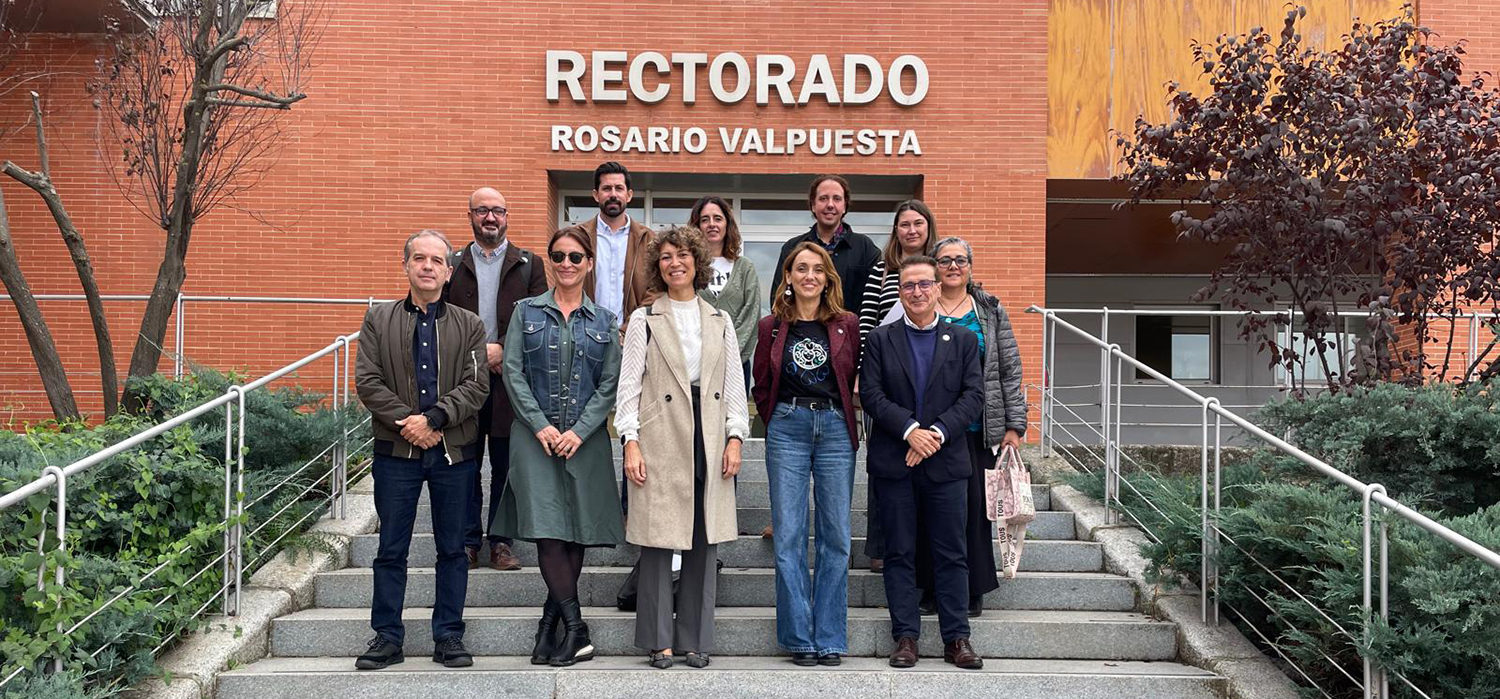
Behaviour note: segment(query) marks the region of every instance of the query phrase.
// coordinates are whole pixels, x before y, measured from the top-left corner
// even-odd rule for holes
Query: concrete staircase
[[[633,546],[588,551],[579,594],[600,658],[571,668],[534,667],[528,663],[537,618],[546,595],[531,544],[517,543],[524,570],[504,573],[482,568],[470,573],[465,644],[477,656],[474,668],[451,670],[429,661],[434,551],[426,498],[422,502],[409,561],[406,662],[381,671],[355,671],[352,663],[372,634],[368,625],[376,534],[356,538],[349,568],[319,575],[313,607],[273,621],[269,657],[219,676],[218,699],[271,699],[338,696],[411,699],[491,696],[606,699],[612,697],[915,697],[992,696],[1010,699],[1079,697],[1205,699],[1222,695],[1225,681],[1212,673],[1177,662],[1177,627],[1137,613],[1137,590],[1128,578],[1106,573],[1100,544],[1076,540],[1072,512],[1052,511],[1048,486],[1034,487],[1040,518],[1030,529],[1021,572],[985,598],[986,613],[971,621],[974,646],[987,659],[983,671],[961,671],[942,663],[936,617],[925,617],[919,650],[925,659],[913,670],[894,670],[884,660],[892,648],[882,578],[868,572],[864,549],[866,488],[861,452],[854,498],[854,553],[849,584],[849,655],[841,667],[798,668],[775,646],[774,569],[771,542],[758,536],[770,517],[762,441],[747,442],[738,494],[740,538],[718,548],[724,564],[719,581],[716,652],[709,668],[657,670],[645,666],[643,651],[632,646],[634,615],[614,609],[615,595],[638,554]]]

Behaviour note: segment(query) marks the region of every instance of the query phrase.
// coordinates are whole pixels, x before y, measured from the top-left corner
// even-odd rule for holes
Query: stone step
[[[1059,572],[1090,572],[1102,570],[1102,546],[1096,542],[1035,540],[1027,542],[1020,564],[1020,571]],[[718,546],[718,556],[728,567],[774,567],[773,542],[756,534],[743,536]],[[585,560],[588,565],[609,566],[632,566],[639,557],[639,547],[626,544],[615,548],[592,548],[587,551]],[[435,564],[436,556],[432,534],[418,534],[413,536],[408,555],[408,565],[414,567],[430,567]],[[351,550],[351,566],[370,567],[378,550],[378,534],[356,536]],[[869,557],[865,553],[865,538],[856,536],[851,543],[851,567],[863,569],[869,565]],[[520,540],[513,547],[513,551],[528,568],[537,564],[536,546]],[[483,546],[480,552],[480,561],[489,561],[488,546]],[[999,560],[998,545],[992,545]],[[809,559],[813,556],[811,543]]]
[[[1019,573],[1014,579],[1002,579],[998,589],[984,596],[986,609],[1128,611],[1136,608],[1136,590],[1128,578],[1105,573]],[[470,571],[465,604],[474,607],[542,607],[548,592],[537,568],[503,572],[482,568]],[[717,602],[719,607],[775,607],[775,570],[768,568],[725,568],[719,573]],[[368,608],[372,602],[373,570],[368,568],[348,568],[317,575],[315,605],[325,608]],[[579,583],[579,598],[582,606],[613,606],[620,588],[631,570],[627,567],[584,567]],[[848,606],[852,608],[884,607],[887,600],[882,576],[865,570],[852,570],[848,582]],[[434,603],[434,568],[410,568],[404,604],[413,607],[431,607]]]
[[[708,668],[692,669],[680,664],[664,672],[647,667],[642,657],[603,657],[569,668],[532,667],[525,657],[477,657],[472,668],[450,670],[414,654],[405,663],[379,671],[355,671],[349,657],[268,658],[218,676],[216,699],[297,699],[344,696],[365,699],[453,699],[457,697],[505,697],[513,699],[659,699],[664,696],[777,699],[951,699],[955,697],[999,697],[1023,699],[1217,699],[1224,689],[1224,680],[1207,671],[1178,663],[1121,661],[986,659],[983,671],[962,671],[936,660],[925,660],[912,669],[892,670],[883,658],[847,658],[840,667],[799,668],[780,658],[716,656]]]
[[[1039,511],[1036,520],[1027,527],[1027,540],[1074,540],[1073,512]],[[771,523],[770,508],[739,506],[738,511],[738,528],[740,534],[758,534]],[[427,499],[423,498],[420,502],[414,525],[414,533],[427,534],[432,532],[431,512]],[[867,534],[868,524],[866,509],[852,509],[851,514],[851,537],[862,537]],[[814,521],[810,512],[810,522]]]
[[[1170,660],[1176,657],[1176,625],[1131,612],[994,610],[971,620],[971,637],[978,652],[988,657],[1112,660]],[[368,608],[315,608],[280,617],[273,622],[269,653],[278,657],[358,656],[371,636]],[[532,608],[473,607],[466,610],[465,645],[476,655],[527,655],[531,651],[539,610]],[[782,655],[775,642],[775,608],[726,608],[716,610],[716,656],[755,656]],[[599,654],[639,656],[643,651],[633,646],[635,613],[591,606],[582,611]],[[883,657],[894,647],[886,609],[850,609],[848,617],[849,656]],[[431,653],[430,608],[407,608],[403,616],[406,627],[405,651],[410,654]],[[942,648],[936,617],[923,617],[919,652],[926,657],[940,657]]]
[[[769,484],[765,481],[746,480],[742,478],[738,484],[736,492],[736,503],[738,507],[765,508],[770,507]],[[1050,486],[1043,484],[1033,484],[1032,491],[1036,509],[1042,511],[1051,510]],[[866,510],[868,499],[868,488],[862,481],[853,488],[851,505],[854,510]],[[419,500],[417,515],[418,519],[430,519],[430,501],[426,494],[424,485],[422,494]],[[488,507],[489,495],[489,487],[487,479],[483,485],[485,493],[485,507]],[[808,500],[812,502],[812,496],[809,492]]]
[[[1075,538],[1072,512],[1038,511],[1036,520],[1027,527],[1027,540],[1070,540]],[[739,506],[738,511],[738,528],[740,534],[758,534],[771,523],[770,508]],[[427,506],[428,500],[424,497],[419,505],[414,525],[414,533],[427,534],[432,532],[431,509]],[[868,524],[866,509],[852,509],[851,514],[851,537],[862,537],[867,534]],[[809,521],[814,521],[810,512]]]

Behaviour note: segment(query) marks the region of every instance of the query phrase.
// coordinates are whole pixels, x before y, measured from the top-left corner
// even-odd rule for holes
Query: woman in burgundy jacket
[[[824,247],[805,241],[785,257],[771,315],[760,320],[753,364],[755,402],[767,425],[766,454],[776,567],[777,639],[796,665],[838,665],[847,648],[847,583],[850,548],[850,515],[858,434],[852,394],[860,342],[858,317],[844,310],[840,279]],[[810,577],[807,556],[809,479],[815,508],[816,572]]]

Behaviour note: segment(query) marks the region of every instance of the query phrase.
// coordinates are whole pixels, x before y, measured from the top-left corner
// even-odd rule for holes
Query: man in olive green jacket
[[[373,563],[371,625],[376,634],[356,663],[358,669],[379,669],[403,661],[404,626],[402,616],[407,575],[406,564],[419,499],[424,483],[430,495],[437,560],[435,567],[435,601],[432,614],[433,660],[451,668],[472,665],[472,655],[463,647],[463,609],[467,586],[468,565],[464,547],[465,514],[478,467],[478,413],[489,392],[484,326],[477,315],[442,300],[443,287],[450,275],[451,246],[440,232],[424,229],[406,239],[402,262],[410,285],[405,299],[377,304],[367,312],[359,339],[356,374],[356,391],[371,415],[375,454],[372,468],[375,506],[380,523],[378,552]]]

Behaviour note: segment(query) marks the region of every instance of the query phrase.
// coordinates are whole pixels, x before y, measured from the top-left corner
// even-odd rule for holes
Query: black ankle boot
[[[530,662],[534,665],[548,665],[557,647],[556,633],[559,620],[560,608],[558,603],[549,597],[544,605],[542,616],[538,624],[533,653]]]
[[[565,628],[564,638],[552,656],[549,664],[554,667],[563,667],[570,666],[578,662],[592,660],[595,654],[595,649],[589,637],[589,629],[586,623],[582,620],[579,602],[576,597],[559,603],[561,617]]]

